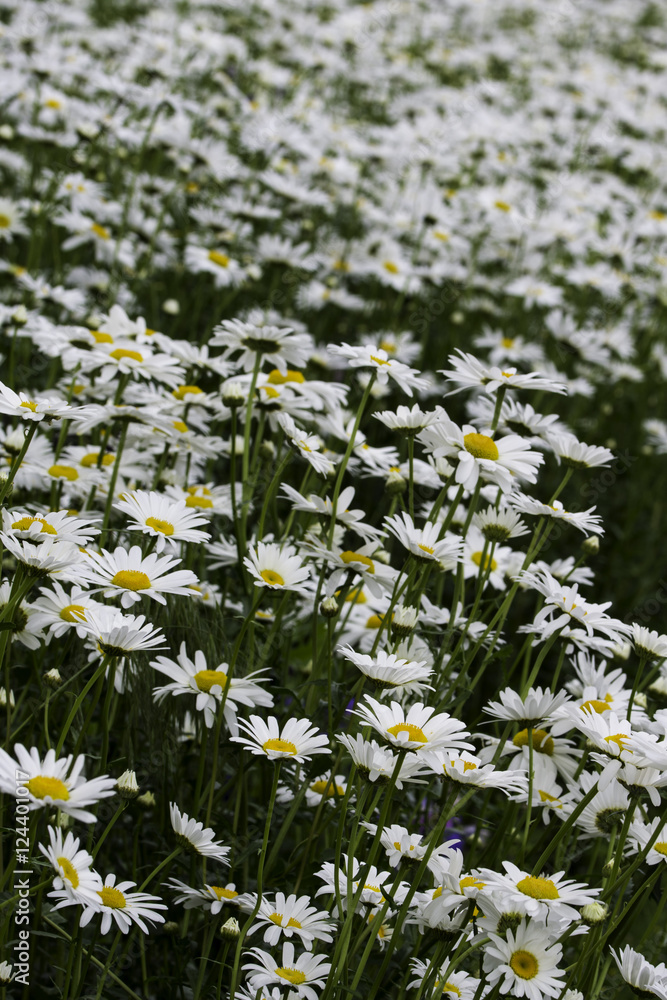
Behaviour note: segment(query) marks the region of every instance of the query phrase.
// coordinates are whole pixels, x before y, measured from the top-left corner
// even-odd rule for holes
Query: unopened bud
[[[6,985],[11,981],[12,977],[12,965],[5,961],[0,963],[0,985]]]
[[[5,687],[0,687],[0,707],[4,708],[7,704],[7,693]],[[10,689],[9,696],[9,702],[11,708],[15,707],[15,700],[13,692]]]
[[[391,496],[395,496],[403,493],[406,489],[408,484],[407,481],[401,473],[397,470],[391,470],[389,473],[385,482],[385,491]]]
[[[405,637],[411,634],[417,624],[418,616],[418,610],[412,607],[399,605],[395,608],[392,619],[391,628],[393,637]]]
[[[126,800],[132,800],[138,797],[139,791],[139,787],[136,778],[136,773],[132,770],[128,769],[120,776],[116,784],[116,789],[120,797]]]
[[[179,924],[174,921],[167,921],[163,926],[163,932],[169,935],[175,935],[180,932]]]
[[[179,302],[175,299],[168,299],[163,302],[162,307],[163,311],[170,315],[178,315],[180,311],[180,306]]]
[[[25,325],[28,320],[28,313],[24,305],[20,305],[12,312],[11,317],[12,321],[17,325]]]
[[[237,940],[240,935],[240,926],[238,920],[231,916],[222,926],[220,930],[220,935],[224,938],[230,940]]]
[[[222,399],[224,405],[230,408],[241,406],[246,402],[246,394],[242,386],[238,383],[229,383],[223,388]]]
[[[320,605],[320,613],[327,618],[335,618],[339,611],[339,606],[334,596],[323,599]]]
[[[275,445],[270,441],[266,440],[261,443],[259,450],[260,457],[265,460],[269,461],[276,457],[276,451]]]
[[[596,555],[599,552],[600,546],[598,535],[592,535],[586,538],[585,538],[580,547],[585,555],[590,556]]]
[[[608,917],[608,908],[606,904],[594,901],[583,906],[580,911],[582,920],[591,927],[602,922]]]
[[[149,790],[138,796],[136,800],[142,807],[146,809],[150,809],[154,808],[156,804],[156,800],[154,794]]]
[[[63,681],[59,671],[57,668],[52,668],[45,673],[43,679],[45,684],[54,690],[60,687]]]

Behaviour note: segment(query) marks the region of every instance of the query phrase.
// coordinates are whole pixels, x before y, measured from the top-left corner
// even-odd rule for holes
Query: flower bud
[[[180,928],[178,923],[174,921],[167,921],[163,926],[163,932],[169,935],[175,935],[179,932]]]
[[[237,407],[243,405],[246,401],[247,395],[242,386],[238,383],[232,382],[224,386],[222,394],[222,400],[224,405],[231,408]]]
[[[63,681],[59,671],[57,668],[52,668],[43,675],[43,680],[46,685],[54,690],[60,687]]]
[[[12,965],[5,961],[0,962],[0,985],[6,985],[11,981],[12,977]]]
[[[389,473],[385,482],[385,490],[389,496],[395,496],[403,493],[406,489],[408,484],[407,481],[401,473],[397,470],[391,470]]]
[[[272,441],[264,440],[259,447],[259,453],[261,458],[267,461],[274,459],[276,454],[276,448]]]
[[[339,606],[334,596],[323,599],[320,605],[320,613],[327,618],[335,618],[339,611]]]
[[[116,785],[116,790],[121,798],[127,800],[133,800],[139,795],[139,787],[136,778],[136,773],[132,770],[128,769],[118,779]]]
[[[584,923],[593,926],[603,922],[608,917],[608,908],[606,904],[594,901],[584,905],[581,909],[581,917]]]
[[[163,311],[168,314],[174,316],[179,314],[180,310],[180,306],[179,302],[175,299],[170,298],[164,301],[162,305]]]
[[[589,556],[597,555],[600,548],[600,543],[597,535],[592,535],[586,538],[585,538],[581,545],[582,552],[586,555]]]
[[[230,917],[222,926],[220,929],[220,935],[227,940],[237,940],[240,935],[240,926],[238,920],[234,917]]]
[[[154,794],[149,790],[138,796],[136,800],[144,809],[149,809],[153,808],[156,804],[156,800]]]
[[[12,321],[17,325],[25,325],[28,320],[28,313],[24,305],[20,305],[12,312],[11,317]]]
[[[394,637],[405,637],[411,634],[417,624],[418,616],[418,610],[409,606],[398,605],[395,609],[393,614],[391,626],[391,632]]]
[[[0,687],[0,707],[5,708],[7,704],[7,693],[5,687]],[[9,695],[9,703],[11,708],[15,708],[15,700],[14,696],[13,691],[10,690]]]

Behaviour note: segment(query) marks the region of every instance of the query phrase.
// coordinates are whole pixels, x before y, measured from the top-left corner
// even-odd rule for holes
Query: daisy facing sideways
[[[48,894],[53,898],[57,898],[61,901],[55,905],[55,909],[74,903],[80,903],[84,905],[98,905],[97,891],[102,888],[102,879],[92,868],[93,858],[86,850],[80,848],[80,840],[70,832],[64,835],[62,829],[48,826],[49,843],[48,848],[39,843],[39,849],[54,868],[53,892]]]
[[[179,844],[191,852],[198,854],[206,858],[218,861],[224,864],[228,864],[227,857],[231,848],[225,847],[220,843],[214,840],[215,834],[213,828],[204,828],[203,823],[197,821],[179,810],[175,803],[170,803],[170,817],[173,831]]]

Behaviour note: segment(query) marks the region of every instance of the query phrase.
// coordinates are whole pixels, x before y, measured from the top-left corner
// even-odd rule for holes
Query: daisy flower
[[[224,711],[225,723],[234,735],[238,734],[236,715],[239,705],[254,707],[272,707],[274,702],[271,694],[260,687],[270,679],[258,671],[242,678],[228,678],[229,666],[224,662],[209,669],[205,655],[200,649],[196,651],[192,660],[187,656],[186,643],[182,642],[176,662],[161,655],[149,665],[171,679],[172,683],[154,689],[153,696],[155,701],[159,702],[169,695],[196,694],[196,710],[204,713],[205,726],[211,728],[224,694],[227,689]]]
[[[478,979],[464,971],[454,971],[445,976],[448,970],[448,962],[438,969],[435,980],[432,984],[432,988],[450,1000],[474,1000],[479,983]],[[425,978],[432,971],[432,964],[418,959],[411,959],[410,968],[415,977],[408,985],[408,988],[416,988],[421,986]]]
[[[103,886],[97,891],[98,903],[90,905],[85,904],[80,920],[80,926],[85,927],[98,913],[102,914],[100,931],[103,936],[108,933],[114,922],[123,934],[128,934],[134,922],[145,933],[149,933],[149,928],[146,923],[164,923],[164,917],[157,911],[168,909],[160,898],[143,892],[128,892],[137,884],[132,881],[124,881],[116,885],[116,874],[111,874],[106,877]]]
[[[267,756],[269,760],[293,760],[301,763],[311,758],[313,754],[330,752],[328,737],[312,727],[309,719],[288,719],[281,731],[279,721],[273,716],[266,722],[256,715],[251,715],[249,722],[240,719],[238,726],[248,735],[232,737],[232,741],[240,743],[254,755]]]
[[[165,645],[163,632],[146,621],[145,616],[124,615],[119,609],[102,605],[88,604],[81,610],[77,607],[70,605],[66,611],[72,618],[81,622],[80,627],[94,642],[96,648],[104,655],[112,657],[126,657],[143,650],[160,648]]]
[[[372,415],[391,430],[398,431],[405,436],[414,436],[437,419],[437,412],[423,412],[416,402],[411,408],[400,404],[395,411],[387,411],[377,412]]]
[[[87,630],[82,623],[85,618],[87,610],[104,607],[91,598],[86,590],[74,584],[68,594],[57,580],[52,580],[52,589],[40,588],[41,597],[34,600],[31,606],[35,613],[33,622],[41,628],[48,628],[53,637],[60,638],[71,629],[75,629],[80,638],[85,638]]]
[[[277,945],[282,937],[291,938],[294,934],[299,938],[302,945],[310,951],[315,940],[329,942],[333,940],[330,930],[332,923],[328,913],[310,905],[310,897],[306,895],[299,897],[293,894],[286,897],[282,892],[278,892],[273,903],[266,896],[261,900],[260,907],[256,917],[256,921],[248,931],[249,935],[260,929],[264,929],[264,942],[271,946]]]
[[[516,512],[507,507],[502,507],[499,511],[493,504],[485,509],[487,510],[476,512],[471,523],[479,529],[486,540],[492,542],[501,542],[527,534],[529,529],[525,526]]]
[[[292,327],[280,327],[264,322],[262,316],[254,312],[247,322],[236,319],[223,321],[221,325],[215,328],[209,346],[224,346],[223,358],[228,358],[241,352],[236,363],[245,370],[252,370],[257,354],[261,356],[279,370],[281,374],[286,375],[289,367],[298,369],[306,366],[314,347],[312,339],[309,334],[296,332]]]
[[[364,367],[373,369],[376,374],[377,382],[381,385],[386,385],[390,377],[409,396],[413,395],[412,389],[422,390],[427,388],[428,384],[426,380],[420,377],[418,371],[389,356],[383,348],[371,346],[352,346],[344,342],[342,345],[329,345],[330,353],[346,358],[350,367],[355,368]]]
[[[18,417],[24,421],[39,422],[45,419],[52,420],[57,419],[69,413],[73,408],[61,399],[42,397],[31,398],[23,392],[15,393],[12,389],[0,382],[0,412],[11,416]]]
[[[580,442],[573,434],[557,434],[552,432],[548,434],[547,440],[559,462],[576,469],[580,469],[607,466],[613,459],[613,453],[606,447],[590,446]]]
[[[636,623],[632,623],[632,640],[635,651],[639,657],[643,657],[648,660],[664,660],[667,656],[667,635],[661,634],[654,630],[650,630]]]
[[[533,727],[539,722],[547,720],[563,705],[569,700],[567,692],[562,690],[554,694],[547,688],[543,691],[541,687],[530,689],[525,696],[521,697],[516,691],[508,687],[499,692],[500,702],[491,701],[483,709],[485,713],[503,721],[516,721],[524,726]]]
[[[403,512],[384,519],[384,524],[388,531],[392,533],[409,552],[418,559],[427,562],[437,561],[443,569],[450,570],[455,568],[461,556],[462,542],[457,536],[449,535],[439,540],[440,525],[427,521],[423,527],[417,528],[408,513]]]
[[[306,802],[308,806],[313,807],[319,806],[323,801],[327,801],[331,805],[335,805],[337,799],[341,798],[345,795],[347,788],[347,778],[342,774],[330,775],[325,774],[316,778],[310,782],[306,791]]]
[[[545,921],[552,914],[558,919],[578,920],[581,916],[576,908],[592,902],[601,890],[588,888],[585,884],[563,878],[564,871],[557,872],[549,878],[533,876],[519,868],[511,862],[503,861],[504,875],[488,869],[480,869],[480,877],[485,883],[483,894],[501,893],[504,905],[515,899],[525,908],[527,914],[536,920]]]
[[[92,868],[93,858],[85,849],[79,849],[80,841],[69,831],[65,836],[62,829],[49,826],[47,830],[50,844],[46,847],[40,843],[39,850],[46,857],[56,872],[53,882],[54,891],[48,895],[61,900],[53,909],[57,909],[72,902],[91,905],[98,905],[97,891],[102,888],[102,879]]]
[[[394,880],[394,873],[387,871],[380,871],[373,865],[362,865],[356,857],[351,859],[352,889],[349,899],[350,904],[359,891],[359,897],[356,904],[358,913],[365,914],[368,906],[381,906],[387,899],[382,890],[386,887],[388,891]],[[350,858],[344,853],[341,858],[341,865],[337,868],[332,862],[325,862],[316,874],[325,884],[316,892],[316,896],[327,894],[335,895],[337,882],[344,909],[348,906],[348,887]],[[398,903],[404,899],[409,887],[406,882],[402,882],[391,895]],[[361,871],[364,878],[363,884],[359,877]],[[337,906],[332,913],[338,917]]]
[[[0,791],[25,801],[30,810],[54,806],[81,822],[92,823],[96,821],[95,815],[82,807],[93,805],[115,793],[116,780],[106,775],[87,781],[82,775],[85,759],[83,754],[74,759],[72,755],[57,759],[54,749],[48,750],[42,761],[36,747],[28,751],[22,744],[14,744],[16,759],[0,748]],[[18,788],[27,790],[18,794]]]
[[[557,968],[562,956],[562,947],[558,944],[549,945],[549,938],[543,926],[531,923],[530,925],[522,924],[515,931],[507,930],[505,939],[494,934],[489,934],[490,942],[484,950],[484,969],[488,974],[488,981],[491,986],[502,979],[501,991],[516,997],[526,997],[530,1000],[544,1000],[545,996],[558,998],[563,988],[562,979],[565,973]]]
[[[371,783],[388,784],[395,772],[399,757],[372,740],[366,740],[360,735],[352,737],[345,734],[336,736],[337,741],[346,748],[361,775]],[[421,778],[429,773],[423,761],[415,755],[407,755],[402,759],[395,783],[396,788],[400,791],[405,783],[425,784]]]
[[[306,1000],[317,1000],[317,992],[313,987],[322,988],[331,969],[331,964],[327,962],[325,955],[313,955],[306,951],[295,959],[294,947],[289,941],[283,944],[280,964],[268,953],[259,948],[250,948],[248,954],[253,956],[256,961],[247,963],[243,967],[251,991],[257,992],[267,986],[278,985],[284,989],[288,988],[291,996],[302,997]]]
[[[210,885],[206,884],[203,890],[192,888],[173,876],[166,885],[179,893],[175,898],[175,903],[183,905],[186,910],[199,907],[215,915],[219,913],[225,904],[230,904],[238,906],[243,898],[236,890],[234,883],[229,883],[225,886]]]
[[[384,534],[381,529],[368,525],[363,521],[367,514],[361,509],[349,509],[355,495],[355,488],[350,486],[341,491],[336,504],[335,518],[347,528],[351,529],[368,542]],[[332,500],[327,496],[323,497],[313,494],[305,497],[288,484],[282,484],[281,491],[291,500],[293,509],[310,513],[330,520],[334,513]]]
[[[112,553],[103,549],[100,554],[87,551],[88,564],[85,568],[85,576],[91,583],[100,585],[94,588],[103,592],[105,597],[121,596],[121,604],[125,609],[146,596],[166,605],[164,594],[191,596],[190,586],[198,581],[195,574],[189,570],[170,571],[182,561],[172,556],[162,556],[152,553],[143,558],[140,546],[132,546],[129,551],[120,546]]]
[[[203,824],[190,817],[185,813],[181,813],[175,803],[170,803],[170,816],[172,827],[178,842],[188,850],[207,858],[218,861],[224,864],[228,864],[227,856],[231,848],[225,847],[220,843],[214,840],[215,834],[213,828],[204,828]]]
[[[131,519],[130,530],[138,529],[156,539],[156,550],[162,552],[167,542],[174,548],[181,542],[190,542],[197,543],[209,541],[208,532],[197,530],[199,526],[208,523],[208,519],[189,509],[185,501],[173,500],[154,491],[148,492],[138,490],[123,494],[122,499],[113,505]]]
[[[667,1000],[667,968],[663,962],[656,966],[648,962],[641,953],[633,950],[629,945],[618,952],[613,948],[609,948],[622,978],[630,985],[633,992],[642,996],[653,994],[661,1000]]]
[[[3,197],[0,200],[0,239],[11,243],[14,235],[27,235],[29,231],[23,222],[23,213],[19,205],[9,198]]]
[[[432,769],[434,773],[461,786],[485,788],[498,788],[508,795],[515,792],[526,790],[528,779],[522,771],[504,771],[497,769],[491,764],[484,764],[480,758],[466,752],[438,750],[424,752],[423,759]]]
[[[317,435],[310,434],[298,428],[291,416],[285,412],[277,415],[277,422],[293,446],[310,464],[319,474],[326,476],[334,471],[334,463],[322,452],[323,442]]]
[[[534,372],[523,374],[518,373],[516,368],[508,367],[504,369],[494,366],[488,367],[472,355],[458,349],[457,355],[452,355],[447,359],[454,369],[439,371],[446,377],[460,386],[455,392],[468,388],[483,387],[486,393],[493,393],[502,386],[512,389],[535,389],[563,394],[567,392],[565,385]]]
[[[371,679],[377,689],[399,689],[407,693],[421,694],[423,690],[432,688],[426,682],[432,674],[432,669],[427,665],[427,661],[420,661],[403,659],[394,654],[389,654],[379,649],[374,656],[357,653],[349,646],[342,646],[338,648],[347,659],[354,663],[363,674]]]
[[[22,539],[40,542],[50,537],[84,546],[94,537],[99,534],[99,529],[93,526],[94,521],[71,515],[68,510],[50,511],[35,515],[19,510],[10,511],[2,510],[3,530],[9,534],[17,535]]]
[[[60,575],[66,580],[79,575],[81,568],[81,554],[78,546],[70,542],[48,536],[37,544],[27,541],[20,541],[11,535],[0,531],[0,541],[16,560],[24,566],[29,575],[37,577]]]
[[[435,749],[442,747],[473,750],[473,746],[462,739],[468,734],[463,723],[445,713],[434,714],[436,709],[417,703],[410,706],[407,713],[398,702],[393,701],[388,705],[384,705],[366,694],[365,699],[366,704],[361,704],[353,713],[361,718],[364,724],[372,726],[387,741],[397,748],[419,751]]]
[[[575,512],[566,511],[561,502],[556,499],[553,504],[546,504],[526,495],[519,493],[515,493],[508,497],[507,502],[516,510],[525,514],[549,517],[555,520],[562,520],[572,525],[586,535],[592,534],[599,535],[604,534],[604,530],[601,525],[601,517],[592,513],[596,508],[592,507],[585,511]]]
[[[616,643],[632,631],[630,626],[603,613],[613,603],[596,604],[587,601],[579,595],[577,583],[572,586],[561,584],[547,569],[534,573],[523,571],[519,578],[522,583],[530,586],[545,597],[544,607],[537,614],[532,625],[521,627],[521,631],[536,631],[544,639],[563,628],[572,624],[584,630],[588,636],[593,636],[595,630]]]
[[[244,561],[244,565],[256,581],[255,586],[268,588],[274,591],[295,591],[305,593],[310,590],[310,570],[304,566],[294,547],[259,541],[255,548],[250,547]]]

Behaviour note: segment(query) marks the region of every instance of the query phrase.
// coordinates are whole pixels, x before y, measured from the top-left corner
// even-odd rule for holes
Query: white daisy
[[[86,823],[96,823],[96,816],[82,807],[95,804],[103,798],[109,797],[115,793],[115,779],[105,775],[87,781],[82,775],[85,759],[83,754],[74,759],[72,755],[57,759],[54,749],[49,749],[42,760],[35,746],[29,751],[21,744],[14,744],[16,760],[0,748],[0,791],[25,801],[30,810],[54,806],[76,819]],[[24,788],[26,792],[18,793],[18,788]]]
[[[208,524],[208,519],[189,509],[184,501],[172,500],[161,494],[152,491],[147,493],[140,490],[124,493],[121,500],[114,504],[115,508],[126,514],[131,519],[130,530],[138,529],[156,539],[156,550],[162,552],[167,542],[174,548],[181,542],[201,543],[209,540],[208,533],[198,529],[200,525]]]

